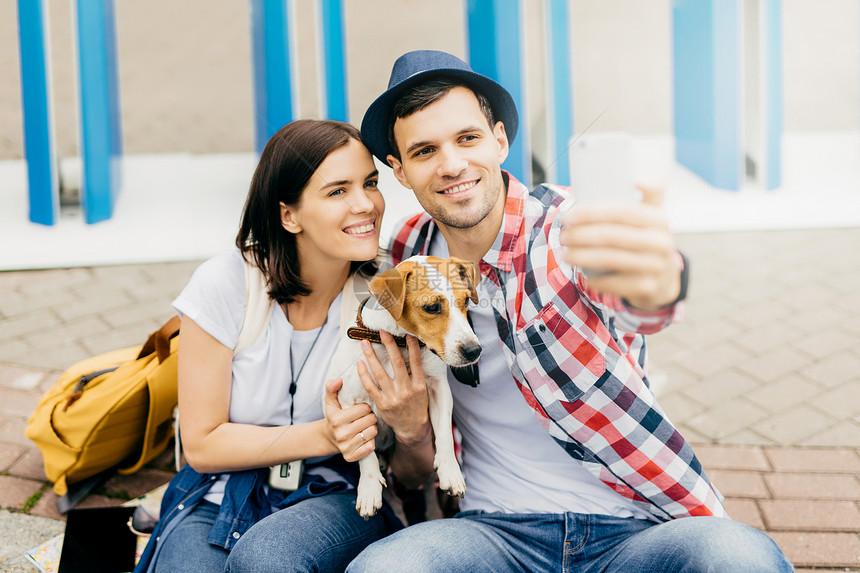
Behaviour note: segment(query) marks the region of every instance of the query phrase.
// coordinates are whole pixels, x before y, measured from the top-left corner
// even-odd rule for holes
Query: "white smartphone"
[[[630,135],[625,132],[591,132],[580,135],[573,143],[570,150],[571,178],[571,188],[574,204],[579,205],[602,203],[631,203],[640,201],[641,192],[637,189],[634,172],[632,141]]]
[[[572,143],[570,151],[571,177],[571,197],[562,204],[563,217],[571,209],[579,205],[636,203],[641,200],[641,193],[636,186],[633,164],[632,140],[627,132],[600,132],[582,134]],[[584,268],[580,270],[585,276],[594,278],[612,273],[598,269]]]

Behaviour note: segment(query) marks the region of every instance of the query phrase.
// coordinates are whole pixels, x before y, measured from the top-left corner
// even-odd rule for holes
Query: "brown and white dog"
[[[447,379],[447,365],[460,367],[475,364],[481,353],[481,346],[467,319],[466,311],[469,301],[477,303],[477,270],[472,263],[457,258],[444,259],[416,255],[375,277],[368,286],[374,300],[365,300],[358,309],[357,327],[350,329],[350,340],[343,340],[340,346],[350,351],[336,353],[329,372],[344,379],[338,395],[341,406],[345,408],[358,403],[368,403],[378,418],[376,451],[393,446],[393,433],[379,415],[375,405],[363,386],[355,366],[356,356],[361,354],[359,339],[384,329],[397,338],[410,333],[422,342],[421,358],[429,394],[429,416],[434,434],[436,452],[434,460],[440,487],[451,495],[462,497],[465,491],[465,484],[455,456],[451,422],[453,399]],[[382,489],[385,484],[376,453],[372,453],[359,462],[360,479],[357,491],[356,509],[365,518],[373,516],[382,505]],[[389,376],[394,376],[388,355],[383,346],[374,344],[373,348]],[[407,348],[400,347],[404,358],[408,360]]]

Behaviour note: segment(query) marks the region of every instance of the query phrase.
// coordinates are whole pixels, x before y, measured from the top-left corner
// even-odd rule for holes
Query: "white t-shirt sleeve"
[[[222,344],[231,349],[235,348],[244,319],[245,289],[245,275],[244,262],[237,248],[220,254],[206,261],[197,268],[186,286],[172,304],[179,316],[187,316]]]

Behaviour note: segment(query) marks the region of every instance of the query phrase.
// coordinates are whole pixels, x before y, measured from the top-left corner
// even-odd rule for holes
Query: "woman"
[[[371,262],[377,253],[384,200],[377,188],[378,172],[355,127],[340,122],[303,120],[288,124],[269,140],[252,180],[234,250],[215,257],[200,266],[173,305],[182,318],[179,348],[179,402],[182,442],[188,463],[172,480],[162,505],[162,518],[135,571],[339,571],[366,546],[399,526],[390,509],[365,522],[355,510],[356,463],[373,449],[376,419],[366,404],[325,412],[321,403],[327,370],[340,338],[340,306],[345,283],[359,268],[375,270]],[[244,318],[246,260],[256,265],[267,279],[270,297],[276,301],[266,330],[252,346],[233,354]],[[269,467],[295,460],[305,460],[300,486],[294,492],[268,487]]]

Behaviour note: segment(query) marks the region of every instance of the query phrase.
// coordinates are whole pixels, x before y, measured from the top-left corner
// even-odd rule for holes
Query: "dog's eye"
[[[441,305],[438,303],[432,303],[434,304],[429,304],[422,306],[423,310],[429,314],[441,314]]]

